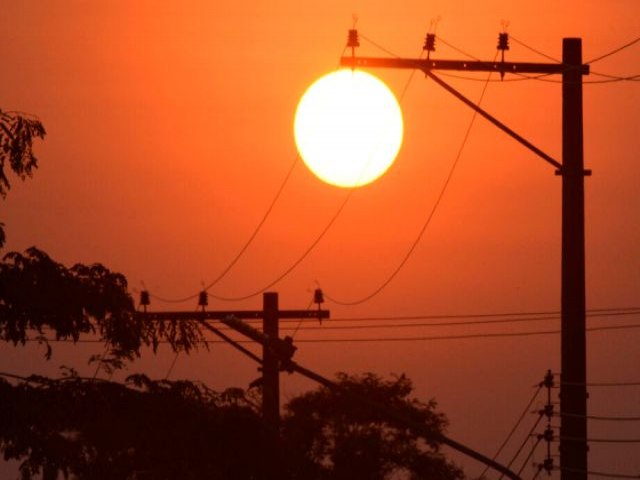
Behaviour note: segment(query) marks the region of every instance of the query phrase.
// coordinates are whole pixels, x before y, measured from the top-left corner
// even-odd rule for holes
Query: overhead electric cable
[[[586,418],[589,420],[600,421],[618,421],[625,422],[636,421],[640,421],[640,417],[634,416],[609,416],[587,415],[583,415],[567,413],[556,414],[563,417]]]
[[[627,474],[612,473],[595,471],[582,471],[574,469],[562,467],[558,467],[553,470],[563,471],[585,475],[604,477],[611,478],[634,479],[640,479],[640,474],[633,475]]]
[[[640,443],[640,438],[634,439],[618,439],[596,438],[587,438],[586,441],[593,443],[600,443],[623,444],[631,443],[635,444]],[[570,441],[581,442],[585,440],[583,439],[571,437],[560,437],[560,440],[565,440]]]
[[[268,284],[257,290],[249,294],[240,296],[225,296],[209,293],[212,298],[223,301],[242,301],[257,296],[278,283],[287,276],[305,259],[324,237],[331,227],[335,222],[342,212],[356,189],[350,189],[341,205],[325,227],[310,245],[294,263],[281,274]],[[411,74],[407,81],[398,102],[402,103],[403,98],[413,78],[413,74]]]
[[[497,458],[508,443],[513,435],[516,431],[529,411],[541,390],[543,386],[542,382],[537,387],[532,397],[517,420],[515,424],[492,458],[497,461]],[[483,478],[489,469],[488,465],[483,471],[478,478]]]
[[[590,60],[585,63],[590,64],[597,62],[615,54],[623,50],[632,46],[640,41],[640,36],[631,41],[606,53]]]
[[[305,326],[301,328],[304,330],[358,330],[371,329],[402,328],[427,327],[447,327],[477,325],[523,323],[541,321],[559,320],[561,315],[549,315],[547,316],[508,318],[503,318],[484,320],[451,321],[420,323],[391,323],[359,325],[331,325],[336,322],[344,323],[369,321],[376,320],[383,320],[383,318],[358,319],[340,318],[331,319],[328,325],[320,326]],[[611,317],[619,316],[640,315],[640,311],[636,312],[630,312],[606,314],[604,313],[587,315],[588,318]],[[407,320],[427,319],[431,317],[426,316],[424,317],[410,317],[384,318],[385,321],[409,319]]]
[[[507,465],[508,470],[517,459],[524,448],[543,417],[543,415],[539,415],[538,418],[526,436],[524,440],[512,458],[512,459]],[[498,480],[501,480],[505,475],[501,475]]]
[[[281,195],[290,178],[293,171],[299,160],[299,156],[297,154],[294,161],[291,165],[271,202],[268,207],[263,216],[246,242],[236,255],[231,261],[214,280],[209,283],[197,292],[191,295],[185,297],[172,299],[163,297],[150,293],[153,298],[162,302],[169,303],[180,303],[197,298],[201,291],[206,291],[211,288],[224,278],[240,259],[259,233]]]
[[[470,135],[471,130],[477,117],[477,112],[474,111],[454,160],[443,185],[435,202],[430,211],[417,236],[402,259],[399,264],[389,276],[375,289],[370,293],[359,299],[351,301],[340,300],[325,293],[326,298],[337,304],[350,306],[362,304],[373,298],[389,285],[405,265],[415,250],[432,220],[447,190]],[[485,95],[488,85],[486,81],[477,104],[480,105]],[[491,77],[492,72],[489,72],[487,79]],[[498,52],[497,50],[494,59],[497,58]]]
[[[609,83],[615,81],[633,81],[637,80],[640,76],[639,74],[624,76],[614,75],[603,73],[597,72],[590,68],[590,74],[603,77],[610,79],[609,81],[583,81],[583,83]],[[510,35],[510,38],[522,46],[530,50],[535,53],[544,57],[554,62],[558,63],[562,63],[560,60],[545,53],[537,49]],[[534,77],[526,77],[532,79],[537,79]],[[592,61],[586,63],[588,64],[593,63],[593,59]],[[559,80],[558,83],[562,83]]]
[[[519,470],[518,469],[517,475],[520,476],[524,470],[528,463],[531,458],[535,452],[540,443],[543,438],[542,436],[538,436],[535,442],[528,455],[522,464]]]

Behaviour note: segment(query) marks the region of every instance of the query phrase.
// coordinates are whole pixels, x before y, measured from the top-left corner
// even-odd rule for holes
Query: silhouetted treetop
[[[73,373],[69,376],[56,379],[33,376],[23,378],[0,376],[0,446],[5,458],[20,461],[20,471],[23,479],[42,478],[57,478],[58,471],[68,478],[97,480],[128,479],[199,479],[206,478],[247,480],[258,477],[261,434],[261,418],[239,388],[217,393],[201,384],[187,381],[154,381],[143,375],[130,376],[124,384],[100,380],[80,378]]]
[[[101,264],[84,265],[77,264],[70,268],[54,261],[45,253],[33,247],[27,250],[24,254],[13,252],[6,254],[0,264],[0,339],[16,344],[26,342],[34,332],[46,343],[46,334],[54,334],[56,339],[79,341],[81,334],[95,334],[110,350],[111,355],[117,358],[132,358],[139,355],[141,346],[150,346],[156,351],[161,341],[169,343],[174,350],[188,352],[199,345],[206,345],[203,333],[196,322],[161,321],[147,322],[137,316],[132,298],[127,291],[127,280],[122,274],[112,272]]]
[[[44,138],[46,133],[44,127],[40,121],[25,114],[13,112],[3,112],[0,108],[0,196],[5,197],[11,186],[5,168],[5,164],[22,180],[32,175],[33,171],[37,166],[37,159],[33,153],[33,138]],[[0,248],[5,244],[4,224],[0,222]]]
[[[423,479],[458,480],[464,477],[462,471],[439,452],[439,444],[432,439],[427,440],[412,429],[407,427],[407,423],[420,424],[435,432],[443,433],[447,423],[445,415],[436,411],[436,401],[423,402],[411,396],[414,387],[407,377],[401,375],[386,381],[371,372],[357,377],[341,373],[338,377],[338,388],[332,389],[322,387],[294,398],[286,406],[283,421],[283,435],[289,460],[290,479],[354,479],[379,480],[395,478]],[[400,416],[404,421],[398,422]]]

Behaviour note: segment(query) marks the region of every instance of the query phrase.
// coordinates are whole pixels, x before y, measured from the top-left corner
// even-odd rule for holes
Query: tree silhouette
[[[27,114],[23,114],[16,112],[3,112],[0,108],[0,196],[5,197],[11,186],[5,170],[5,164],[22,180],[32,176],[33,171],[37,168],[37,159],[34,155],[32,147],[34,138],[44,138],[46,133],[42,124],[39,120],[32,118]],[[4,229],[4,224],[0,222],[0,249],[4,244],[6,239]]]
[[[348,479],[379,480],[391,478],[458,480],[464,477],[462,471],[444,457],[437,442],[427,441],[396,420],[398,416],[387,415],[380,409],[381,405],[416,423],[421,423],[436,432],[442,432],[448,423],[444,414],[435,411],[436,403],[432,400],[426,403],[410,396],[413,390],[412,382],[404,375],[386,381],[371,372],[357,377],[342,373],[338,375],[338,389],[330,389],[323,387],[292,399],[286,406],[283,421],[283,437],[291,479]]]
[[[263,428],[258,408],[247,393],[236,388],[219,393],[192,381],[154,381],[143,375],[130,375],[123,384],[91,378],[80,378],[74,369],[67,369],[63,377],[55,379],[38,376],[22,377],[0,371],[0,447],[5,459],[18,460],[23,480],[41,476],[45,480],[55,480],[60,472],[68,479],[193,479],[246,480],[263,478]],[[424,403],[410,396],[414,387],[404,375],[387,381],[369,373],[358,377],[340,373],[337,391],[323,387],[295,398],[287,404],[282,431],[286,479],[345,479],[380,480],[398,475],[408,479],[460,480],[464,474],[440,453],[438,442],[424,440],[393,415],[385,415],[380,406],[441,433],[448,423],[444,415],[435,411],[435,402]],[[155,352],[162,341],[168,343],[174,351],[189,352],[208,343],[197,322],[165,321],[144,322],[137,314],[124,277],[100,264],[64,266],[34,246],[23,253],[7,253],[0,263],[0,340],[20,345],[32,339],[44,343],[49,360],[53,352],[48,339],[76,341],[88,335],[105,343],[105,354],[94,357],[106,368],[119,368],[140,354],[145,345]],[[34,138],[43,138],[46,132],[40,121],[18,113],[0,111],[0,196],[5,197],[11,186],[5,166],[23,181],[38,167],[32,148]],[[0,223],[0,249],[5,241],[4,225]]]
[[[27,342],[29,333],[37,333],[37,339],[47,344],[47,356],[51,357],[51,348],[44,333],[53,331],[56,339],[79,341],[81,334],[94,334],[105,343],[112,363],[139,357],[141,346],[150,346],[155,351],[161,342],[168,342],[174,350],[188,352],[199,345],[206,347],[203,334],[197,323],[173,321],[145,322],[136,315],[133,301],[127,290],[127,279],[121,274],[112,272],[100,264],[86,265],[78,264],[68,268],[54,261],[45,253],[35,248],[30,248],[23,254],[13,252],[6,254],[0,266],[0,339],[14,344]]]
[[[67,478],[99,480],[126,479],[196,479],[207,478],[244,480],[259,478],[261,420],[242,390],[232,389],[218,394],[201,384],[185,381],[153,381],[143,375],[130,375],[125,384],[78,377],[72,370],[65,378],[53,379],[36,376],[21,378],[9,375],[0,378],[0,446],[5,458],[21,461],[20,472],[24,480],[39,477],[55,479],[59,471]]]

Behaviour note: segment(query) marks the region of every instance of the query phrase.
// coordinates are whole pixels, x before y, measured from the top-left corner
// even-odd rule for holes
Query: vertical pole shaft
[[[265,478],[269,480],[276,480],[279,476],[279,425],[280,421],[279,382],[279,363],[278,359],[267,345],[263,345],[263,397],[262,402],[265,431],[265,447],[263,451],[265,455]],[[279,338],[279,318],[278,293],[266,292],[263,296],[263,332],[268,339]]]
[[[562,130],[563,156],[562,179],[562,251],[561,306],[561,382],[560,401],[561,405],[560,462],[562,480],[587,480],[587,424],[586,420],[587,408],[586,372],[585,291],[584,187],[583,143],[582,78],[581,68],[582,60],[581,38],[564,38],[563,43],[563,62],[565,66],[562,83]]]

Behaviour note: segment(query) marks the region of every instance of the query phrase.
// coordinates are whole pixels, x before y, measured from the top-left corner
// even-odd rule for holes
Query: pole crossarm
[[[234,347],[255,360],[253,353],[245,349],[218,330],[206,324],[206,320],[217,320],[248,338],[269,348],[282,363],[283,367],[287,368],[288,363],[296,350],[291,337],[279,338],[271,338],[266,334],[242,321],[242,319],[264,318],[264,311],[250,311],[186,311],[164,312],[137,312],[139,318],[149,321],[197,321],[217,335],[230,343]],[[321,310],[278,310],[278,318],[329,318],[330,311]]]
[[[346,56],[341,58],[340,64],[347,67],[409,69],[419,69],[435,82],[493,124],[557,169],[557,173],[562,173],[562,164],[527,140],[476,104],[450,85],[434,74],[431,70],[448,70],[482,72],[500,72],[550,74],[560,74],[579,68],[570,65],[551,63],[495,62],[446,60],[387,58],[365,57],[350,57]],[[589,65],[581,65],[579,69],[581,74],[585,75],[589,74]]]
[[[432,70],[442,70],[476,72],[496,72],[526,74],[561,74],[577,67],[558,63],[501,62],[483,61],[445,60],[419,59],[364,57],[343,56],[340,61],[341,66],[356,68],[383,68],[406,69],[418,69],[426,72]],[[589,65],[580,65],[579,70],[582,75],[588,75],[590,71]]]
[[[173,320],[187,321],[200,320],[218,320],[222,322],[232,317],[239,319],[259,319],[263,318],[264,310],[246,310],[244,311],[173,311],[151,312],[141,312],[137,313],[141,318],[150,321]],[[325,310],[278,310],[278,317],[281,319],[301,319],[306,318],[321,319],[325,319],[329,318],[329,311]]]

